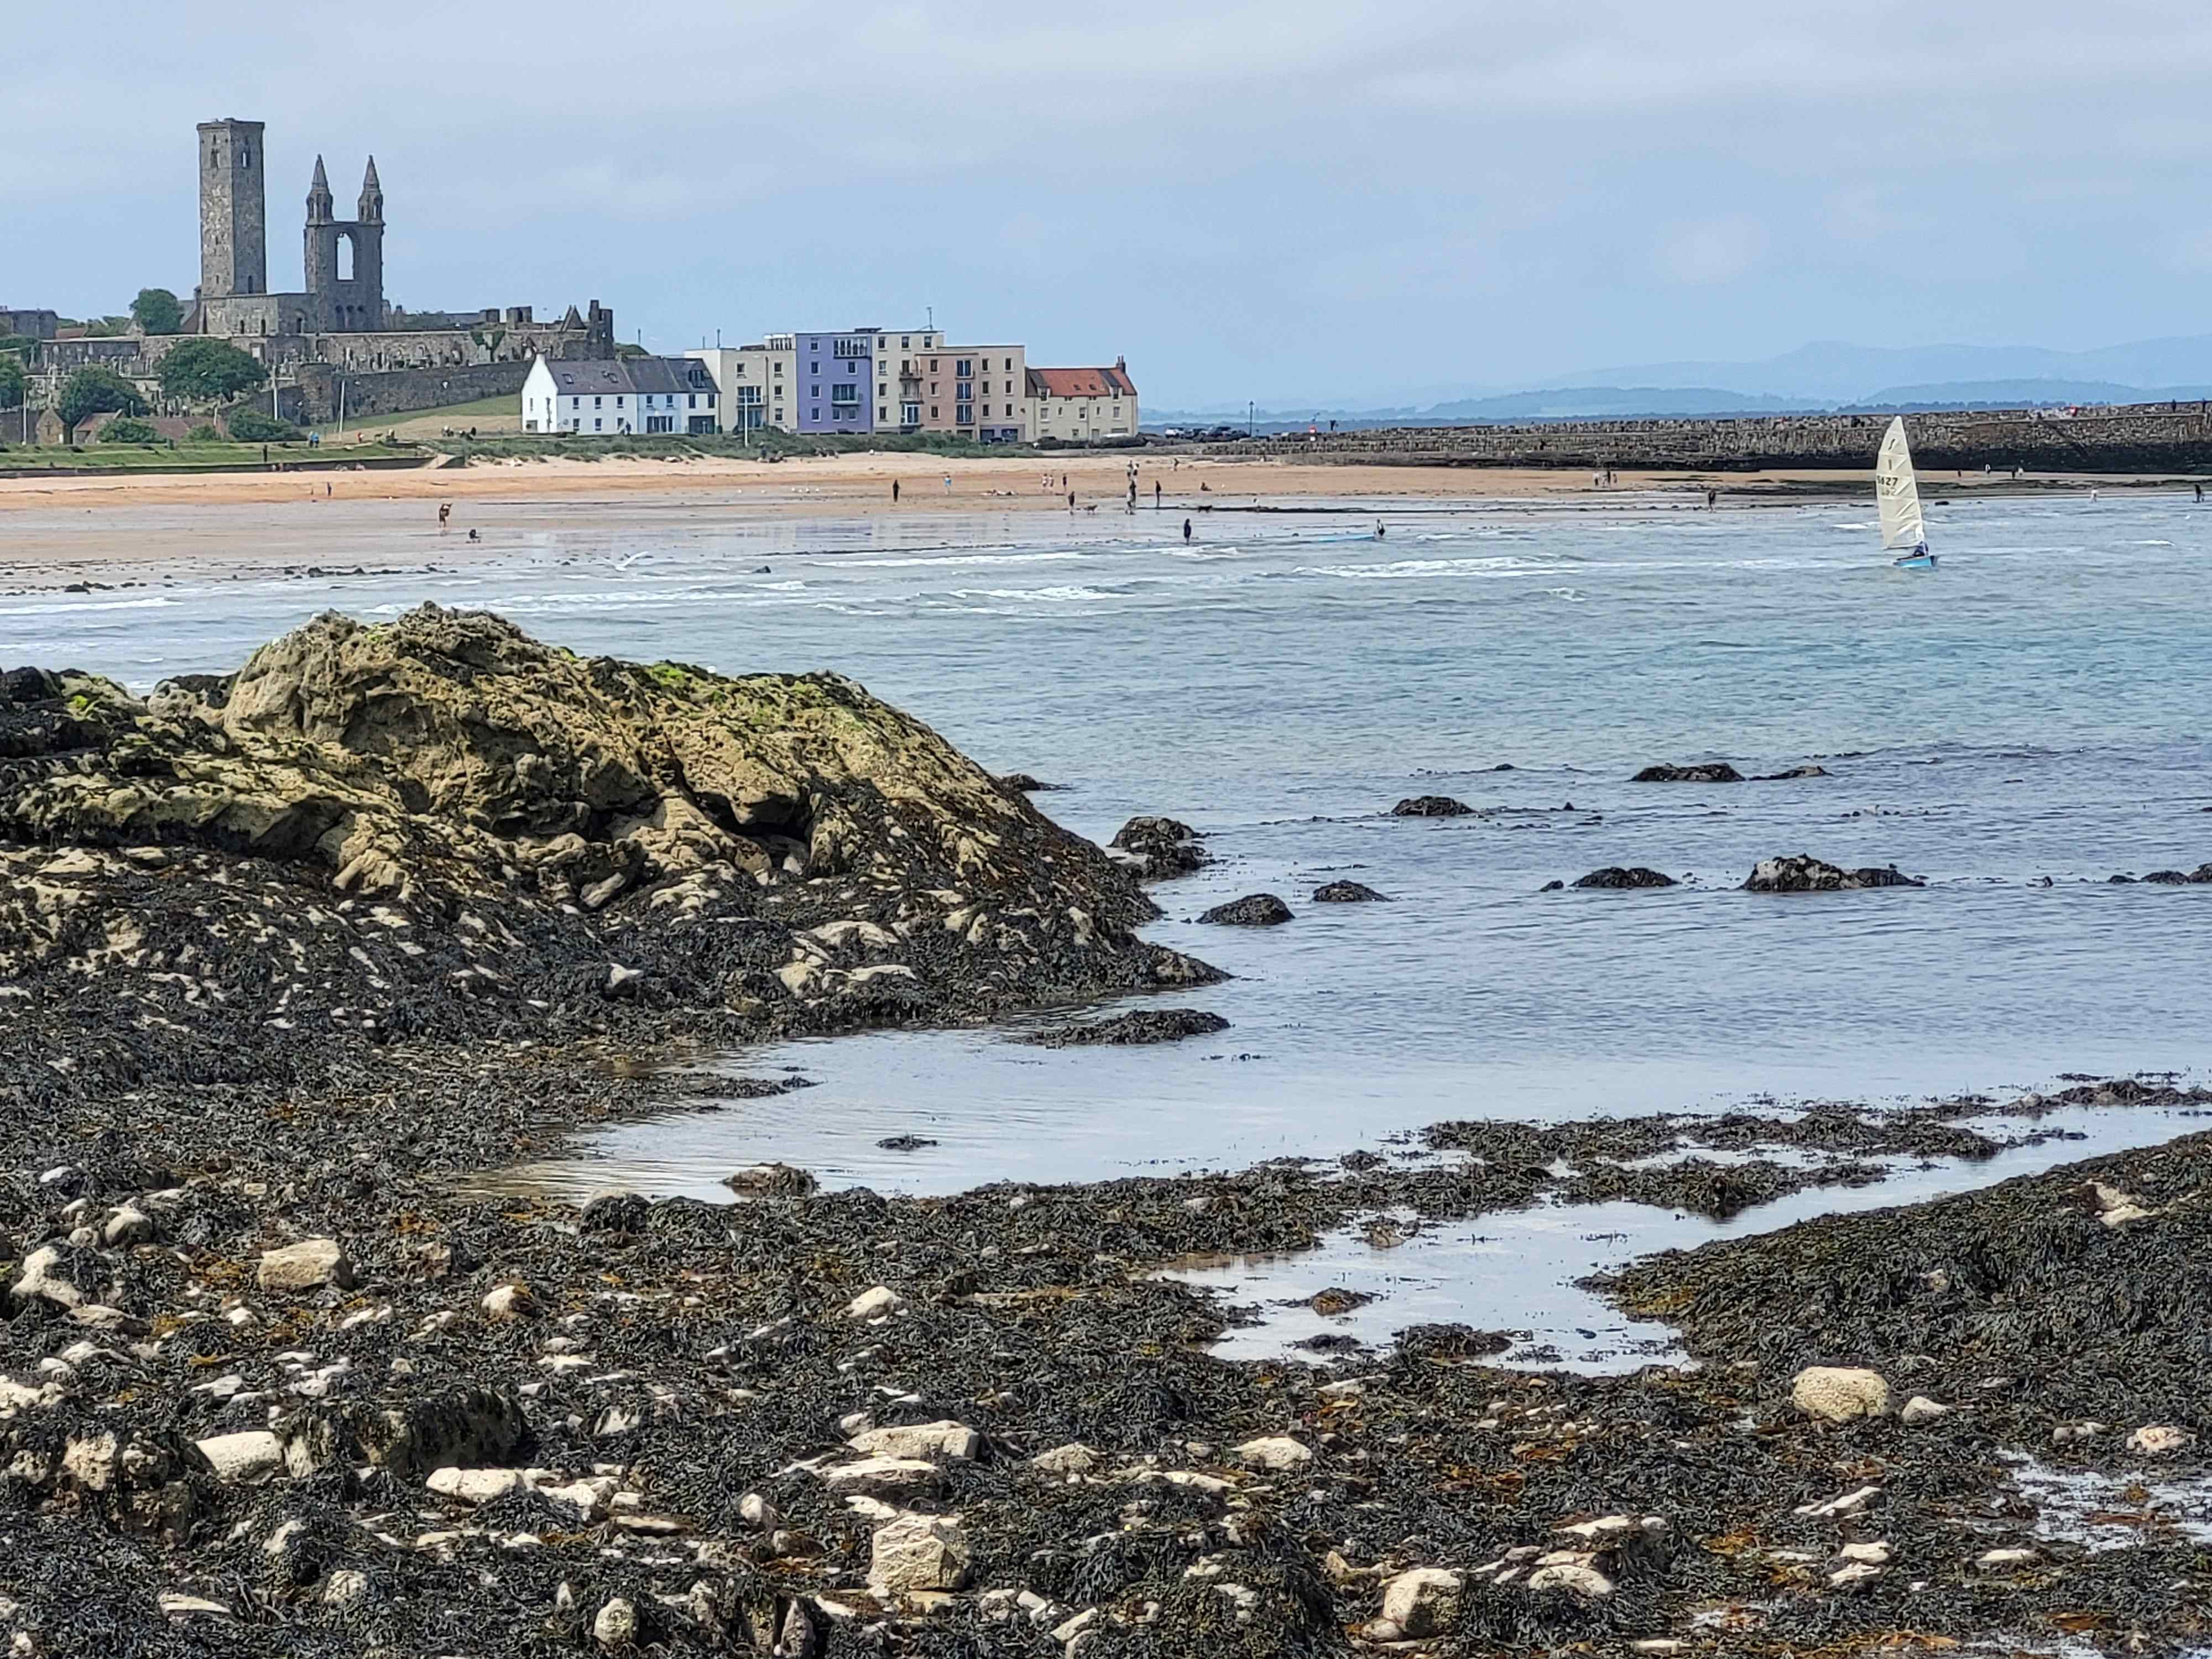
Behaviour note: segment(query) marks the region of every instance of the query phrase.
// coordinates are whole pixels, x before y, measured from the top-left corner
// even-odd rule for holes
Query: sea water
[[[466,554],[426,530],[420,503],[194,509],[189,522],[212,548],[265,550],[294,573],[198,578],[171,568],[143,589],[64,593],[60,575],[0,597],[0,661],[84,666],[143,688],[166,674],[234,668],[254,644],[327,608],[386,619],[421,601],[496,609],[539,636],[586,652],[689,660],[732,672],[833,667],[921,716],[983,763],[1066,786],[1035,801],[1069,829],[1103,840],[1132,813],[1167,812],[1203,829],[1216,862],[1155,892],[1166,914],[1149,934],[1231,971],[1229,983],[1169,999],[1226,1015],[1230,1030],[1160,1049],[1051,1051],[1009,1042],[1018,1026],[796,1042],[726,1058],[731,1072],[803,1071],[815,1089],[607,1132],[544,1177],[572,1192],[611,1183],[711,1196],[733,1165],[779,1158],[838,1183],[916,1192],[1333,1157],[1447,1117],[1564,1118],[1830,1097],[1877,1100],[2045,1085],[2065,1072],[2203,1071],[2211,1060],[2212,888],[2107,884],[2106,877],[2212,861],[2212,512],[2177,494],[2104,495],[1933,506],[1938,570],[1899,573],[1877,551],[1869,510],[1824,503],[1707,512],[1662,499],[1349,504],[1343,511],[1206,512],[1077,514],[1009,504],[901,518],[769,518],[737,501],[470,503],[488,541]],[[1735,890],[1759,858],[1802,851],[1844,865],[1897,863],[1927,888],[1774,898]],[[1632,784],[1643,765],[1715,757],[1755,774],[1817,763],[1830,776],[1723,786]],[[1207,905],[1261,890],[1285,896],[1297,920],[1264,931],[1198,925]],[[167,508],[8,519],[0,529],[127,540],[131,514]],[[1654,866],[1685,882],[1657,892],[1540,890],[1610,864]],[[1480,809],[1464,819],[1392,818],[1399,798],[1436,792]],[[1388,904],[1311,905],[1313,888],[1342,876],[1382,890]],[[937,1144],[899,1153],[876,1143],[905,1134]]]

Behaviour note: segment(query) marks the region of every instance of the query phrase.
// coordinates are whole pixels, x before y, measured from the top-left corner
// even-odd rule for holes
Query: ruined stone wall
[[[1213,453],[1350,463],[1647,470],[1869,469],[1889,416],[1812,415],[1727,419],[1649,419],[1288,434],[1226,446]],[[2160,404],[2087,409],[2073,415],[2021,410],[1916,414],[1905,416],[1916,461],[1923,471],[2023,467],[2034,471],[2126,471],[2212,469],[2212,404]]]
[[[310,424],[328,424],[338,417],[341,380],[343,386],[344,417],[349,427],[382,416],[503,396],[519,398],[530,366],[527,362],[504,362],[357,374],[328,363],[304,363],[296,370],[301,413],[298,417]]]

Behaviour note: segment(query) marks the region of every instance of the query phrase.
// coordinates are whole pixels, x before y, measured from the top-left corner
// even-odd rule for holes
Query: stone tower
[[[199,294],[206,299],[268,293],[262,122],[228,118],[198,125],[202,268]]]
[[[334,202],[322,158],[319,156],[307,203],[304,265],[307,298],[307,327],[317,332],[357,332],[380,330],[386,319],[382,277],[383,196],[372,157],[368,164],[354,222],[334,219]]]

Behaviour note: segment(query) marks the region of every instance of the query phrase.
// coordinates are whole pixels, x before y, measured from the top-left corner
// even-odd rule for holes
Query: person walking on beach
[[[1076,495],[1071,489],[1067,497],[1069,512],[1073,514],[1076,507]]]
[[[891,485],[891,500],[895,505],[899,502],[901,489],[900,481],[895,478]]]
[[[1191,542],[1193,532],[1192,520],[1187,517],[1183,522],[1182,528],[1182,538],[1186,544]]]
[[[944,488],[946,494],[951,493],[953,482],[951,474],[944,475]]]
[[[1717,489],[1709,488],[1706,493],[1706,505],[1709,510],[1717,507]]]
[[[2195,493],[2195,501],[2201,504],[2203,500],[2204,494],[2203,486],[2200,482],[2194,486]]]
[[[452,506],[449,501],[440,504],[438,514],[438,523],[441,533],[445,532],[447,528],[452,512]]]
[[[1156,511],[1160,509],[1162,503],[1162,484],[1156,477],[1155,483],[1155,506]]]

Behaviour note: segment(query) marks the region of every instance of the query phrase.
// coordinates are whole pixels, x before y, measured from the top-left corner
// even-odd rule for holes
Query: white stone
[[[1232,1449],[1237,1458],[1249,1467],[1273,1472],[1290,1471],[1311,1462],[1315,1455],[1311,1449],[1297,1440],[1287,1436],[1262,1437],[1243,1443]]]
[[[2142,1455],[2160,1456],[2179,1453],[2192,1443],[2195,1437],[2188,1431],[2174,1425],[2149,1425],[2136,1429],[2129,1436],[2126,1444],[2129,1450]]]
[[[49,1244],[33,1251],[22,1260],[19,1277],[10,1291],[17,1300],[43,1299],[65,1310],[77,1306],[83,1299],[82,1292],[65,1279],[52,1276],[62,1259],[58,1249]]]
[[[901,1310],[906,1304],[903,1297],[888,1287],[878,1285],[856,1297],[849,1304],[847,1310],[849,1318],[866,1320],[885,1316]]]
[[[523,1484],[521,1472],[509,1468],[465,1468],[447,1466],[434,1472],[425,1482],[429,1492],[470,1504],[481,1505],[504,1497]]]
[[[635,1607],[627,1598],[617,1596],[611,1599],[599,1608],[593,1620],[592,1633],[594,1640],[603,1648],[612,1650],[628,1646],[634,1641],[638,1626]]]
[[[1381,1616],[1412,1640],[1448,1633],[1457,1621],[1463,1583],[1461,1574],[1442,1568],[1417,1568],[1395,1576],[1384,1585]]]
[[[227,1605],[212,1601],[176,1593],[163,1593],[157,1597],[157,1606],[161,1613],[171,1617],[210,1615],[227,1618],[231,1616],[231,1609]]]
[[[370,1584],[366,1574],[356,1570],[342,1568],[331,1571],[323,1584],[318,1599],[327,1605],[342,1606],[361,1600],[368,1593]]]
[[[981,1437],[975,1430],[948,1419],[924,1425],[890,1425],[866,1430],[854,1436],[849,1444],[864,1456],[902,1459],[939,1459],[950,1462],[973,1461],[981,1448]]]
[[[494,1318],[513,1318],[531,1316],[538,1311],[536,1297],[527,1284],[516,1281],[496,1285],[483,1297],[480,1304],[484,1313]]]
[[[963,1587],[969,1572],[971,1553],[966,1534],[956,1517],[907,1513],[898,1516],[873,1533],[868,1580],[871,1589],[880,1596],[921,1591],[951,1591]]]
[[[1799,1506],[1796,1511],[1798,1515],[1815,1518],[1834,1518],[1856,1515],[1881,1498],[1884,1490],[1880,1486],[1868,1485],[1821,1503]]]
[[[1570,1560],[1540,1565],[1529,1577],[1526,1587],[1532,1592],[1554,1588],[1565,1589],[1591,1600],[1610,1596],[1615,1588],[1612,1581],[1587,1560]]]
[[[61,1460],[64,1471],[84,1491],[94,1492],[106,1492],[113,1486],[118,1462],[118,1437],[111,1431],[70,1440]]]
[[[1900,1409],[1899,1419],[1905,1425],[1915,1426],[1935,1420],[1949,1413],[1951,1407],[1923,1395],[1915,1395]]]
[[[749,1492],[740,1499],[739,1512],[741,1518],[751,1526],[762,1528],[774,1528],[781,1523],[781,1516],[774,1503],[760,1492]]]
[[[1849,1562],[1866,1564],[1880,1566],[1888,1565],[1893,1556],[1892,1547],[1885,1540],[1873,1540],[1846,1543],[1838,1551],[1839,1559]]]
[[[312,1290],[331,1284],[344,1289],[354,1283],[354,1267],[337,1240],[320,1237],[264,1252],[260,1259],[256,1282],[264,1291],[295,1291]]]
[[[1889,1409],[1889,1389],[1882,1376],[1869,1369],[1817,1366],[1801,1370],[1792,1381],[1791,1400],[1799,1411],[1820,1421],[1838,1425],[1863,1418],[1885,1416]]]
[[[2041,1554],[2033,1548],[2019,1547],[2004,1547],[1990,1550],[1976,1559],[1975,1566],[1981,1571],[2000,1571],[2009,1568],[2033,1565],[2041,1561]]]
[[[145,1243],[154,1237],[155,1228],[151,1218],[133,1206],[126,1204],[115,1210],[106,1221],[102,1232],[104,1242],[112,1249]]]
[[[1091,1473],[1101,1462],[1098,1452],[1079,1443],[1071,1443],[1037,1454],[1029,1460],[1030,1466],[1048,1474],[1063,1476],[1077,1476]]]
[[[198,1449],[209,1461],[217,1478],[229,1484],[260,1484],[283,1468],[285,1462],[283,1445],[276,1435],[266,1431],[246,1431],[198,1440]]]
[[[943,1479],[939,1465],[922,1459],[876,1457],[823,1468],[819,1473],[829,1491],[835,1495],[858,1494],[878,1497],[902,1496],[935,1490]]]
[[[1828,1574],[1827,1582],[1832,1589],[1846,1589],[1876,1579],[1881,1576],[1882,1569],[1879,1564],[1859,1561],[1849,1562]]]
[[[1641,1530],[1639,1522],[1626,1515],[1613,1515],[1577,1523],[1562,1525],[1554,1528],[1555,1533],[1579,1540],[1585,1546],[1594,1548],[1607,1547]]]

